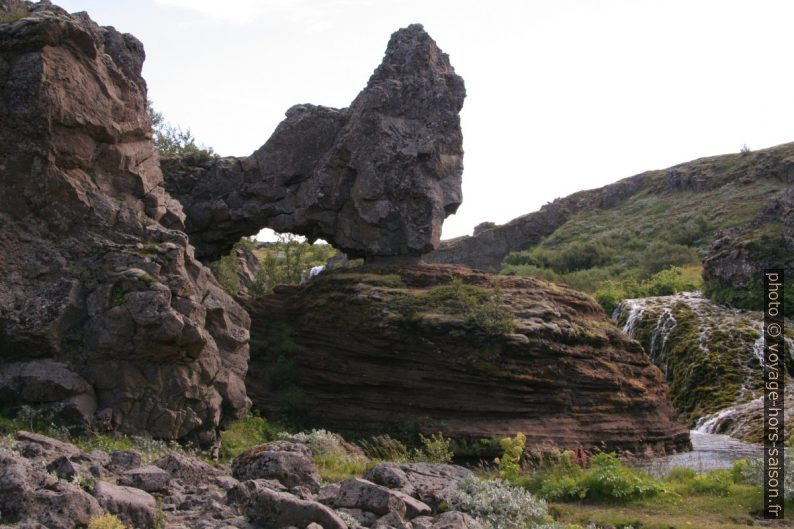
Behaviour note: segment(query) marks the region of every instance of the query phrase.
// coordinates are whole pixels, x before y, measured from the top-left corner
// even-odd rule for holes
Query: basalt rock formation
[[[163,160],[167,191],[181,202],[187,215],[186,230],[199,258],[206,261],[225,255],[242,236],[255,234],[264,227],[326,240],[352,258],[415,257],[429,252],[439,244],[443,219],[456,211],[461,201],[462,143],[459,116],[465,94],[464,82],[454,71],[447,57],[419,24],[410,26],[393,33],[383,61],[348,109],[337,109],[305,104],[291,107],[269,140],[249,157],[212,159],[195,157]]]
[[[244,413],[249,405],[244,386],[248,355],[249,316],[218,284],[209,269],[196,260],[183,230],[182,206],[166,194],[146,112],[146,85],[140,74],[144,56],[143,45],[132,36],[93,23],[85,13],[70,14],[50,4],[0,0],[0,337],[0,402],[5,406],[31,405],[67,425],[86,424],[173,439],[192,439],[204,445],[213,442],[219,425]]]
[[[794,185],[782,195],[772,198],[753,220],[745,225],[720,231],[716,235],[703,264],[703,276],[707,291],[717,299],[739,306],[762,310],[762,287],[764,269],[782,269],[787,277],[794,275]],[[787,299],[794,297],[794,284],[783,282]],[[785,314],[789,317],[794,317],[794,304],[789,303],[785,308]]]
[[[250,398],[267,415],[300,414],[307,423],[353,433],[417,430],[427,433],[442,430],[449,436],[472,440],[525,432],[532,447],[629,449],[633,450],[681,448],[689,443],[686,429],[676,423],[663,374],[650,361],[639,343],[619,331],[591,298],[566,287],[536,279],[488,275],[460,267],[439,265],[391,266],[329,271],[301,287],[279,287],[272,295],[245,302],[252,317],[252,350],[247,381]]]
[[[424,257],[427,262],[462,265],[483,270],[498,271],[508,253],[529,249],[582,216],[589,215],[591,224],[612,224],[623,215],[635,215],[646,218],[652,206],[673,208],[676,203],[691,204],[707,212],[712,225],[716,226],[708,236],[713,236],[721,224],[736,226],[736,219],[750,211],[744,222],[751,220],[769,199],[765,193],[772,191],[779,195],[794,182],[794,143],[748,153],[723,155],[694,160],[663,170],[648,171],[597,189],[581,191],[544,205],[540,210],[522,216],[502,225],[484,223],[476,227],[473,235],[443,241],[437,250]],[[789,215],[787,222],[789,233],[794,233],[794,216]],[[562,235],[562,239],[567,242],[571,235]],[[727,189],[732,186],[742,189]]]

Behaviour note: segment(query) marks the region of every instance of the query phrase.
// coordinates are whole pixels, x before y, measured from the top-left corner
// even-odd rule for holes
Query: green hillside
[[[594,295],[610,313],[622,298],[670,294],[704,287],[700,275],[701,264],[718,230],[741,227],[753,220],[770,200],[779,196],[789,185],[779,169],[781,160],[786,161],[794,154],[794,145],[789,144],[757,153],[745,153],[701,159],[668,169],[643,174],[637,192],[609,207],[585,207],[575,213],[529,249],[508,253],[502,264],[502,274],[535,275],[564,282]],[[782,220],[764,223],[764,231],[773,239],[782,239]],[[580,195],[579,200],[588,200],[588,194],[597,195],[603,204],[604,188]]]

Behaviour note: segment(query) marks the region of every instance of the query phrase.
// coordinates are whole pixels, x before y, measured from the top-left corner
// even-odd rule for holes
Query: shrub
[[[665,490],[662,483],[642,472],[623,466],[614,453],[601,453],[591,458],[591,468],[587,470],[580,468],[574,461],[572,452],[568,451],[561,455],[559,461],[545,471],[541,471],[530,486],[543,497],[550,500],[579,500],[584,499],[600,501],[621,501],[655,495]]]
[[[149,100],[147,103],[147,112],[152,126],[153,136],[153,141],[160,154],[164,156],[174,155],[178,156],[193,155],[203,159],[208,159],[214,155],[213,149],[203,146],[199,146],[196,140],[189,129],[183,129],[166,122],[164,117],[161,113],[154,110],[153,103]]]
[[[592,468],[583,474],[582,484],[586,489],[586,498],[594,500],[624,500],[655,495],[665,490],[660,482],[641,472],[623,466],[614,453],[601,453],[591,458]]]
[[[526,441],[526,436],[520,432],[514,437],[507,437],[500,439],[499,443],[503,451],[502,458],[495,458],[495,462],[499,467],[499,476],[504,479],[511,480],[517,479],[521,470],[520,462],[523,455]]]
[[[763,487],[763,460],[759,457],[747,460],[738,471],[746,482]],[[784,498],[789,501],[794,500],[794,450],[786,449],[784,457],[784,470],[785,474],[784,481]]]
[[[476,478],[470,478],[460,482],[459,487],[450,502],[450,507],[470,514],[482,524],[485,529],[524,529],[531,524],[537,522],[548,522],[547,506],[545,501],[538,499],[521,487],[514,486],[500,479],[487,481]]]
[[[413,451],[412,460],[417,462],[440,463],[450,463],[454,456],[451,446],[451,439],[445,438],[441,432],[433,434],[429,437],[419,434],[421,446]]]
[[[120,521],[117,516],[111,514],[107,514],[102,516],[90,519],[88,526],[88,529],[130,529]]]
[[[357,441],[357,444],[370,459],[403,463],[410,461],[410,453],[408,448],[402,442],[384,434]]]
[[[354,475],[362,475],[370,465],[369,459],[364,455],[355,451],[352,446],[348,445],[340,435],[321,429],[293,434],[285,432],[278,433],[278,438],[284,440],[303,443],[307,445],[311,450],[320,475],[326,481],[333,482],[342,481]]]
[[[237,294],[240,290],[241,286],[238,274],[239,268],[239,261],[235,254],[231,254],[222,257],[216,261],[210,264],[210,268],[218,281],[225,291],[233,295]]]
[[[693,479],[697,476],[697,472],[693,469],[688,467],[676,467],[671,470],[667,478],[672,481],[681,482],[685,482],[689,481]]]
[[[229,461],[241,453],[250,448],[270,441],[276,438],[277,426],[271,425],[263,418],[255,414],[249,414],[245,418],[235,421],[225,430],[220,434],[221,440],[220,457],[222,461]]]

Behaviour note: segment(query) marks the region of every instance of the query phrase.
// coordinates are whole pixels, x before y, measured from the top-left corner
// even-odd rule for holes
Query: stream
[[[706,433],[693,430],[690,432],[693,449],[691,452],[684,452],[666,456],[661,456],[638,462],[634,465],[656,476],[666,475],[671,469],[678,467],[688,467],[700,472],[718,469],[728,469],[732,467],[732,462],[738,459],[760,456],[762,451],[762,445],[746,443],[726,435]]]

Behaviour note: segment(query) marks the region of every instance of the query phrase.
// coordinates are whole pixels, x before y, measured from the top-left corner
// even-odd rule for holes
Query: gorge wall
[[[137,38],[93,23],[85,13],[70,14],[50,4],[0,0],[0,47],[0,270],[0,402],[7,406],[31,405],[62,424],[113,428],[128,433],[147,432],[156,437],[213,443],[218,426],[245,413],[249,406],[243,379],[247,369],[249,316],[218,284],[209,269],[196,260],[184,231],[182,206],[166,194],[146,112],[146,85],[140,74],[145,52]]]

